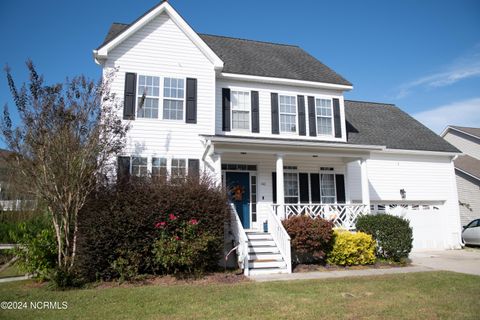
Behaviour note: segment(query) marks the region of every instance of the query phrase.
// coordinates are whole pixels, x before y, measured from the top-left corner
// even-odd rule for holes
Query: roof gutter
[[[353,85],[347,85],[319,82],[300,80],[284,78],[268,77],[249,75],[221,72],[218,77],[231,80],[250,81],[259,82],[273,84],[280,84],[297,86],[306,87],[310,87],[326,89],[345,91],[353,90]]]

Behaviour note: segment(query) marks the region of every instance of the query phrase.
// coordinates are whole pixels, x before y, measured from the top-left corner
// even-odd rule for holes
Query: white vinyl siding
[[[280,132],[287,133],[294,133],[297,131],[296,108],[296,96],[279,95],[279,106],[280,128]]]
[[[155,76],[150,76],[138,75],[137,104],[137,117],[142,118],[158,118],[159,98],[159,86],[160,78]]]
[[[333,135],[333,120],[332,103],[332,99],[320,99],[315,99],[316,109],[316,116],[317,134],[322,135]]]
[[[232,130],[250,130],[250,113],[251,105],[250,96],[250,92],[244,91],[231,91],[232,128]]]

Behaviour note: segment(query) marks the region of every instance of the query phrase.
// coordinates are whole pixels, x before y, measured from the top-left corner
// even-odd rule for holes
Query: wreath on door
[[[241,185],[237,185],[237,186],[232,187],[231,192],[232,192],[232,196],[235,201],[242,201],[244,192],[245,192],[245,188]]]

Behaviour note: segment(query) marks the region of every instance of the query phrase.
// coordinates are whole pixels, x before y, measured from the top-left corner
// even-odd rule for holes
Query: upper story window
[[[329,99],[320,99],[316,98],[316,109],[317,133],[321,135],[333,135],[333,127],[332,122],[333,124],[332,109],[332,101]]]
[[[159,99],[160,83],[160,78],[153,76],[146,76],[140,75],[138,79],[138,89],[137,94],[138,98],[137,117],[142,118],[158,118]]]
[[[250,96],[250,92],[232,91],[231,94],[232,123],[232,129],[249,130],[250,128],[250,113],[251,105]]]
[[[166,77],[164,80],[164,88],[163,119],[179,120],[183,120],[183,111],[185,91],[185,84],[183,79],[170,78]]]
[[[294,96],[279,95],[279,104],[280,126],[280,132],[295,133],[297,129],[296,112],[296,97]]]

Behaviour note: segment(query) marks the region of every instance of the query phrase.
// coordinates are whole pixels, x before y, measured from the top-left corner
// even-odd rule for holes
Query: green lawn
[[[479,314],[478,303],[480,296],[480,277],[447,272],[427,272],[371,277],[366,277],[326,280],[260,283],[247,282],[234,284],[186,285],[123,287],[96,289],[73,290],[62,292],[33,287],[31,281],[0,284],[0,301],[67,301],[68,310],[20,310],[10,311],[0,310],[0,318],[17,319],[142,319],[313,319],[361,318],[378,319],[392,318],[427,319],[478,319]]]

